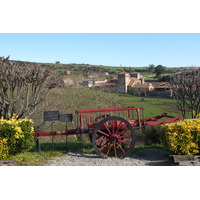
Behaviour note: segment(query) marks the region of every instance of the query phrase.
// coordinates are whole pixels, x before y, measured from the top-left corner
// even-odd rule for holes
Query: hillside
[[[41,64],[42,66],[51,68],[51,69],[56,71],[57,74],[64,75],[66,70],[70,70],[72,72],[71,75],[78,75],[83,77],[87,77],[91,74],[95,73],[100,74],[101,77],[106,71],[109,75],[112,79],[115,75],[116,77],[118,73],[123,72],[131,73],[132,72],[139,72],[142,76],[146,77],[146,80],[154,80],[155,74],[155,72],[150,70],[150,65],[148,66],[140,67],[114,66],[95,65],[87,64],[82,63],[82,64],[71,63],[69,64],[63,64],[58,61],[55,63],[38,63],[36,64]],[[165,71],[163,75],[171,75],[174,73],[188,69],[185,67],[165,67]],[[37,62],[21,61],[17,61],[15,62],[24,63],[35,63]]]

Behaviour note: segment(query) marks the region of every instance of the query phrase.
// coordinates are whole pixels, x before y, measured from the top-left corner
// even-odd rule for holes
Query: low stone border
[[[175,164],[181,166],[200,166],[200,155],[196,156],[198,155],[194,156],[180,155],[171,155],[172,158]]]
[[[0,166],[14,166],[14,160],[10,159],[11,160],[0,160]]]

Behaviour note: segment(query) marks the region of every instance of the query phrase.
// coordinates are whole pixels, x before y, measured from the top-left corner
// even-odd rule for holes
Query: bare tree
[[[175,103],[179,110],[181,111],[184,118],[188,118],[187,113],[187,112],[191,112],[191,117],[194,118],[200,111],[200,68],[194,68],[180,73],[176,73],[173,77],[171,84],[172,93],[175,101]]]
[[[33,113],[37,111],[41,102],[44,101],[46,96],[51,89],[55,87],[62,82],[58,77],[54,77],[51,75],[51,71],[37,64],[18,63],[14,61],[9,61],[7,58],[0,61],[0,116],[7,119],[13,116],[13,114],[17,114],[19,118],[26,117],[30,117]]]

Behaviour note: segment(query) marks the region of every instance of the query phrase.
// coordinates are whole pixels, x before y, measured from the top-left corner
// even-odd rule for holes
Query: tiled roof
[[[149,88],[150,86],[150,84],[149,83],[146,83],[142,84],[134,85],[131,87],[136,88]]]
[[[132,87],[130,86],[133,86],[134,82],[139,81],[140,81],[140,80],[134,77],[130,77],[130,81],[128,85],[128,86]]]
[[[93,79],[93,81],[106,81],[106,79]]]

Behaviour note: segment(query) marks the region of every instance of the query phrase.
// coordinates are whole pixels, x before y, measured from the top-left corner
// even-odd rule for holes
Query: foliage
[[[198,69],[191,69],[180,73],[176,73],[173,77],[172,81],[171,82],[171,87],[176,106],[181,111],[184,118],[187,118],[186,112],[188,111],[191,113],[191,117],[195,119],[196,115],[200,112],[200,68],[196,68]]]
[[[32,149],[30,148],[34,145],[33,128],[33,124],[32,120],[28,119],[21,119],[17,120],[17,115],[16,117],[12,117],[10,120],[6,120],[2,118],[0,120],[0,140],[3,145],[0,152],[1,153],[0,157],[5,159],[6,158],[12,155],[17,155],[15,154],[20,153]]]
[[[63,153],[59,152],[42,152],[38,153],[34,152],[25,152],[23,153],[17,154],[17,155],[12,157],[13,161],[14,159],[14,164],[17,166],[43,166],[47,161],[52,159],[54,157],[59,156],[63,156]]]
[[[165,67],[161,65],[157,65],[154,70],[154,71],[156,74],[155,78],[156,77],[157,78],[161,76],[161,73],[162,75],[165,71],[166,67]]]
[[[163,75],[165,76],[161,76],[158,80],[160,82],[169,82],[172,78],[172,76],[170,75]]]
[[[172,151],[176,154],[183,155],[193,155],[199,153],[199,149],[200,129],[200,119],[185,119],[185,120],[174,123],[163,125],[164,137],[163,137],[165,145],[169,148],[168,149]]]
[[[51,70],[40,66],[40,65],[34,63],[30,63],[10,61],[7,58],[0,61],[0,117],[3,117],[4,119],[8,119],[13,116],[15,112],[18,116],[18,118],[22,118],[29,117],[35,113],[40,107],[39,106],[45,99],[46,96],[51,89],[56,87],[57,85],[61,83],[61,80],[57,77],[52,76]]]
[[[148,67],[148,69],[150,73],[154,72],[155,66],[154,64],[150,64]]]
[[[145,144],[147,145],[158,144],[162,144],[162,130],[160,126],[150,126],[146,127],[144,130],[143,128],[143,132],[145,136],[144,139],[145,137]]]
[[[7,139],[5,138],[1,139],[0,137],[0,161],[2,159],[6,159],[8,155],[8,150]]]

